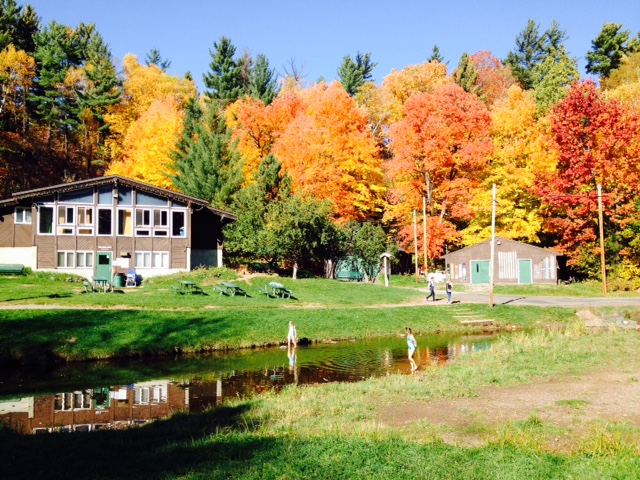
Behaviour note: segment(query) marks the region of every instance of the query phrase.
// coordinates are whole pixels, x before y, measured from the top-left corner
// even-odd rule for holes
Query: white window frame
[[[75,260],[76,264],[76,268],[93,268],[95,264],[95,255],[93,251],[76,251],[76,255]],[[91,259],[90,265],[87,264],[87,258],[90,257]],[[78,262],[79,258],[82,258],[82,262]],[[79,264],[82,263],[82,265]]]
[[[137,269],[148,268],[152,268],[152,251],[134,251],[134,267]],[[138,257],[141,256],[142,260],[142,265],[138,263]],[[148,266],[146,261],[148,257]]]
[[[117,211],[112,208],[106,207],[97,207],[96,226],[96,232],[97,236],[108,237],[114,236],[114,217],[118,218],[117,217]],[[106,234],[99,232],[99,224],[100,224],[99,220],[101,211],[111,211],[111,216],[110,233]],[[116,215],[113,214],[116,212]]]
[[[151,264],[152,268],[169,268],[169,252],[163,251],[153,251],[152,254],[152,260]],[[160,259],[160,265],[157,265],[157,259]]]
[[[46,205],[40,205],[38,209],[38,218],[37,227],[38,235],[55,235],[56,231],[56,224],[55,219],[56,212],[55,205],[51,204]],[[51,232],[41,232],[41,220],[40,215],[41,217],[43,209],[47,209],[51,210]]]
[[[170,264],[169,251],[134,251],[134,268],[139,269],[168,269]],[[157,265],[157,260],[160,259],[160,265]],[[140,265],[139,261],[139,257],[142,261]]]
[[[135,213],[133,208],[129,207],[125,208],[119,208],[116,210],[115,227],[115,236],[133,237],[135,230]],[[129,234],[124,233],[120,233],[119,229],[120,223],[120,218],[121,212],[129,212],[131,215],[131,233]]]
[[[171,237],[174,238],[186,238],[187,236],[187,211],[185,208],[184,210],[180,209],[172,209],[170,213],[171,217],[170,220],[170,227]],[[175,213],[182,213],[183,215],[183,228],[184,234],[182,235],[173,235],[173,214]]]
[[[75,268],[76,252],[71,250],[56,250],[56,267],[62,269],[66,269]],[[60,254],[64,254],[64,265],[60,265]],[[69,265],[69,259],[71,259],[71,265]]]
[[[25,224],[32,225],[32,209],[29,207],[15,207],[14,218],[14,224]],[[29,220],[26,220],[26,216],[30,216]]]

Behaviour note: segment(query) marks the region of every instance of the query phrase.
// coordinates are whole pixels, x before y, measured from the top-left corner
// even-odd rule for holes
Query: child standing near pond
[[[447,299],[447,303],[450,304],[451,304],[452,300],[452,288],[453,288],[452,284],[450,280],[447,280],[446,287]]]
[[[418,367],[416,363],[413,358],[413,354],[417,347],[417,343],[414,336],[411,328],[406,326],[406,336],[408,348],[408,358],[410,362],[411,366],[411,371],[415,371]]]
[[[287,339],[287,344],[289,348],[292,344],[295,347],[297,344],[297,331],[295,326],[293,322],[291,320],[289,323],[289,329]]]

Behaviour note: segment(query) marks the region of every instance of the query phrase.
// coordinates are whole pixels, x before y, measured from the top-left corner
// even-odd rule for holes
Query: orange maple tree
[[[488,157],[492,150],[490,131],[490,116],[487,107],[472,94],[467,93],[458,85],[444,85],[433,93],[415,94],[408,99],[404,107],[404,118],[390,127],[389,136],[394,157],[387,163],[387,174],[393,186],[389,196],[390,205],[386,213],[386,219],[398,226],[400,240],[406,245],[412,244],[412,211],[422,211],[423,197],[429,199],[428,217],[437,216],[428,220],[429,256],[439,256],[447,240],[454,241],[457,235],[455,222],[470,219],[469,202],[470,192],[477,187],[485,174]]]

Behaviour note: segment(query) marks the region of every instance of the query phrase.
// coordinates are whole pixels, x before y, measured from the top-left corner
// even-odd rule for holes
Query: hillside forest
[[[238,52],[230,39],[222,36],[211,44],[209,70],[203,77],[204,91],[200,93],[190,72],[181,77],[166,73],[171,61],[154,48],[143,59],[128,53],[117,67],[109,48],[93,24],[42,24],[34,8],[9,0],[0,0],[0,195],[5,199],[14,192],[105,175],[117,174],[208,200],[212,206],[238,214],[238,220],[227,228],[226,253],[239,261],[282,261],[301,268],[349,253],[374,256],[387,249],[420,250],[433,263],[444,253],[488,239],[491,233],[492,185],[497,185],[496,235],[550,248],[567,256],[569,268],[580,278],[599,278],[600,259],[597,186],[601,184],[607,268],[611,275],[631,281],[640,280],[640,37],[619,24],[605,23],[584,51],[588,79],[581,79],[576,60],[564,47],[567,34],[556,21],[545,27],[531,19],[515,37],[513,48],[503,60],[488,51],[469,52],[452,61],[443,59],[437,46],[427,49],[424,63],[389,72],[383,79],[373,79],[375,60],[370,53],[355,52],[336,60],[338,81],[309,81],[294,63],[281,76],[264,56]]]

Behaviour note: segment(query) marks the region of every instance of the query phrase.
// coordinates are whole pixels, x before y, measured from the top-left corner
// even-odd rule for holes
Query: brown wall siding
[[[169,251],[170,247],[170,239],[166,238],[158,238],[154,237],[153,240],[153,251]]]
[[[173,239],[171,247],[170,258],[171,268],[187,268],[187,255],[186,253],[189,243],[187,239]]]
[[[81,250],[94,251],[96,250],[96,237],[90,236],[77,236],[77,250]]]
[[[76,250],[76,236],[57,236],[57,250]]]
[[[32,246],[32,225],[15,225],[15,247],[28,247]]]
[[[153,238],[136,238],[135,243],[135,251],[152,251],[153,242]]]
[[[11,247],[15,246],[14,243],[14,215],[13,217],[14,207],[4,208],[0,209],[0,247]]]
[[[37,253],[37,268],[42,269],[51,269],[56,268],[57,264],[56,243],[56,236],[36,236],[36,244],[38,248]]]

